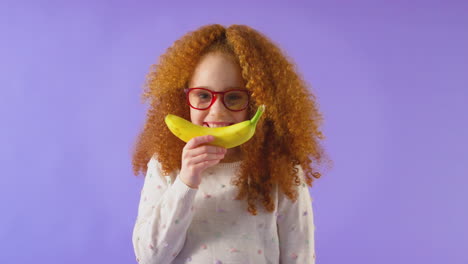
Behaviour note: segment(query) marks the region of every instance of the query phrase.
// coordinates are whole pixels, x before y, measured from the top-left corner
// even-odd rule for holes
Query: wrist
[[[199,184],[189,181],[188,182],[185,178],[184,180],[184,177],[180,177],[180,179],[184,184],[190,188],[194,189],[198,189]]]

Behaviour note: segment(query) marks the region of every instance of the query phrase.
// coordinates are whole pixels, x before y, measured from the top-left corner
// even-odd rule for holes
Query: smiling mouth
[[[226,123],[214,124],[210,124],[206,122],[203,122],[203,126],[206,127],[223,127],[232,125],[235,123]]]

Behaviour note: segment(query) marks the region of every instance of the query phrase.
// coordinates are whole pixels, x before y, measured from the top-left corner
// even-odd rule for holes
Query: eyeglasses
[[[247,108],[249,101],[249,90],[234,89],[222,92],[217,92],[204,88],[188,88],[184,89],[187,99],[187,103],[193,108],[199,110],[205,110],[209,108],[213,105],[217,98],[217,94],[222,95],[221,99],[223,104],[228,110],[238,112],[236,111],[241,111]]]

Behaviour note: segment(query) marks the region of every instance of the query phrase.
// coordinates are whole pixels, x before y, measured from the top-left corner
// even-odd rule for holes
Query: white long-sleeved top
[[[257,215],[254,216],[247,212],[247,202],[234,199],[238,188],[229,182],[240,167],[241,161],[230,163],[219,163],[203,171],[201,183],[197,189],[190,188],[177,177],[172,184],[169,176],[162,176],[160,163],[153,157],[148,164],[148,168],[141,193],[137,219],[134,227],[132,240],[137,261],[142,264],[177,264],[182,263],[205,264],[221,264],[246,263],[255,264],[315,263],[315,255],[314,224],[312,202],[307,186],[303,180],[303,172],[300,166],[297,167],[303,183],[298,188],[298,199],[293,203],[276,187],[272,197],[275,202],[275,211],[269,214],[261,205],[257,207]]]

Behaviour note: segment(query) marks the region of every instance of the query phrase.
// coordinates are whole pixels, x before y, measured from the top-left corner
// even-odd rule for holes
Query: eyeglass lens
[[[218,98],[220,99],[224,99],[224,102],[227,108],[231,110],[239,110],[245,107],[248,102],[248,97],[247,92],[243,91],[230,91],[224,94],[224,98]],[[209,107],[212,100],[212,94],[208,91],[201,89],[192,89],[189,94],[189,101],[192,106],[197,108],[204,109]]]

